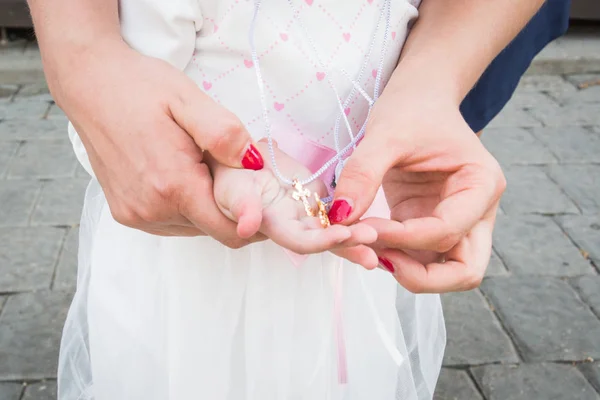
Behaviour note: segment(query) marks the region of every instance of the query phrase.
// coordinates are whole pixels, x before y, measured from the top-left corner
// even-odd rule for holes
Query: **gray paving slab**
[[[55,267],[65,235],[64,229],[50,228],[0,228],[0,292],[17,292],[33,290],[48,289],[51,283]]]
[[[559,223],[584,254],[586,254],[595,262],[597,267],[600,267],[600,216],[561,216],[556,218]]]
[[[71,142],[67,139],[42,140],[28,141],[22,146],[9,167],[8,178],[62,178],[74,176],[76,165],[76,158],[73,152]]]
[[[453,369],[443,368],[441,371],[434,396],[434,400],[483,400],[469,376],[467,372]]]
[[[547,173],[555,182],[557,182],[566,193],[575,203],[584,214],[600,214],[600,165],[595,165],[590,164],[586,165],[558,165],[548,166]]]
[[[80,221],[85,190],[89,182],[89,179],[58,179],[44,183],[40,196],[31,218],[31,225],[38,226],[77,225]]]
[[[500,163],[502,166],[519,165],[544,164],[555,163],[558,161],[555,155],[541,142],[532,135],[528,130],[521,128],[491,128],[485,130],[482,136],[482,141],[485,146]]]
[[[473,368],[473,375],[478,382],[487,400],[598,400],[600,397],[575,366],[554,364],[523,364],[518,366],[508,365],[491,365]]]
[[[68,306],[72,296],[68,292],[52,291],[35,292],[13,295],[8,300],[0,320],[0,361],[0,380],[32,380],[56,377],[56,371],[61,331],[65,320]]]
[[[569,284],[559,279],[542,277],[529,277],[521,276],[517,277],[485,279],[481,287],[485,294],[490,300],[503,321],[503,325],[510,333],[522,357],[528,362],[551,361],[581,361],[591,357],[600,359],[600,322]]]
[[[556,155],[561,163],[585,163],[600,162],[600,136],[595,134],[588,129],[582,127],[572,126],[567,127],[553,127],[535,128],[531,129],[532,134]]]
[[[41,139],[65,139],[68,137],[67,128],[67,124],[62,121],[43,119],[22,119],[18,120],[5,120],[0,122],[0,140],[18,140]]]
[[[600,393],[600,362],[595,362],[591,363],[587,362],[579,365],[579,369],[595,389]]]
[[[577,91],[577,89],[575,85],[559,75],[529,75],[522,78],[518,86],[517,93],[528,93],[532,92],[537,93],[541,92],[546,93],[552,96],[564,95],[569,93],[573,93]]]
[[[542,126],[541,122],[533,115],[522,109],[515,107],[509,107],[507,106],[492,120],[488,126],[488,128],[521,128],[538,127]],[[552,106],[548,106],[549,109]]]
[[[14,95],[19,89],[19,85],[9,84],[0,84],[0,103],[5,103],[10,101]]]
[[[53,289],[68,290],[72,290],[76,288],[77,279],[78,241],[79,229],[77,228],[70,229],[62,249],[53,284]]]
[[[26,226],[28,222],[41,188],[41,183],[34,181],[6,181],[0,181],[0,227],[13,226]]]
[[[600,82],[600,73],[584,73],[582,74],[574,74],[566,75],[565,78],[567,81],[578,87],[583,84],[583,85],[587,86],[594,83]]]
[[[503,168],[508,183],[507,188],[501,201],[501,204],[504,210],[508,215],[533,213],[542,214],[558,214],[567,213],[578,214],[579,210],[567,195],[562,191],[560,187],[549,178],[542,167],[536,166],[513,166]]]
[[[67,118],[63,111],[55,104],[50,107],[47,117],[47,118],[51,120],[58,120],[66,122]]]
[[[0,115],[3,119],[39,119],[45,117],[50,107],[50,103],[46,100],[33,99],[27,100],[20,99],[22,100],[13,101],[6,103],[0,105],[1,110]]]
[[[0,141],[0,179],[3,179],[7,172],[9,163],[15,155],[19,146],[19,142],[8,142],[10,141],[4,142]]]
[[[579,293],[581,298],[585,303],[589,305],[598,317],[600,317],[600,276],[596,275],[597,276],[584,276],[572,279],[571,284],[576,288]]]
[[[45,381],[43,382],[38,382],[27,386],[24,394],[22,400],[57,400],[57,388],[56,381]]]
[[[42,95],[49,95],[50,93],[49,89],[45,81],[38,82],[21,85],[15,100],[25,97],[25,98],[34,97]]]
[[[542,275],[565,276],[576,276],[584,274],[595,274],[595,270],[569,238],[554,221],[551,217],[531,215],[521,216],[498,216],[494,234],[495,238],[494,247],[510,272],[519,275]]]
[[[447,331],[447,342],[444,365],[448,366],[455,365],[476,365],[497,362],[518,362],[518,358],[509,338],[494,315],[485,299],[477,289],[469,292],[459,293],[451,293],[442,295],[442,299]]]
[[[0,382],[0,400],[21,400],[21,395],[23,391],[23,385],[18,383],[8,382]]]
[[[521,91],[521,90],[514,93],[509,102],[507,106],[522,109],[526,109],[543,105],[555,106],[559,104],[554,98],[540,90],[532,91]]]
[[[486,277],[500,276],[504,276],[508,274],[508,272],[503,262],[497,254],[495,250],[493,250],[491,256],[489,264],[486,271]]]
[[[598,104],[567,104],[563,106],[545,106],[532,108],[528,111],[535,119],[541,121],[546,126],[554,127],[577,126],[596,125],[600,124],[600,113],[597,112],[598,108]],[[532,126],[528,124],[527,126]]]

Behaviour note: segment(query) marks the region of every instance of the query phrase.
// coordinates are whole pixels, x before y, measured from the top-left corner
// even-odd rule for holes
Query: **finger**
[[[339,245],[346,240],[350,238],[351,232],[349,228],[344,226],[331,226],[327,228],[323,228],[317,218],[311,217],[307,217],[300,221],[294,221],[294,225],[286,224],[279,224],[275,223],[263,228],[262,232],[266,233],[273,241],[279,245],[299,254],[311,254],[326,251]]]
[[[235,197],[231,199],[230,209],[234,219],[238,222],[237,229],[237,233],[240,237],[245,239],[249,238],[257,233],[262,223],[262,205],[260,193],[254,192],[244,193],[236,192]],[[223,205],[226,207],[229,205],[225,204]]]
[[[369,270],[376,268],[378,264],[378,259],[375,251],[367,246],[363,245],[357,245],[359,246],[343,248],[329,250],[334,254],[347,260],[355,264],[360,265]]]
[[[216,204],[213,193],[213,181],[206,165],[199,163],[191,175],[182,177],[186,183],[179,194],[180,197],[178,202],[181,214],[194,224],[197,228],[229,247],[235,248],[247,243],[247,240],[239,238],[237,234],[237,225],[223,214]]]
[[[221,163],[231,167],[258,170],[263,168],[264,164],[262,156],[251,139],[250,135],[241,122],[233,113],[216,103],[195,85],[187,85],[182,88],[178,101],[170,104],[170,110],[174,119],[194,140],[200,148],[209,152]]]
[[[352,247],[363,244],[371,244],[377,241],[377,233],[375,229],[367,224],[358,223],[348,227],[351,233],[351,237],[340,244],[340,247]]]
[[[361,217],[371,205],[382,182],[383,177],[394,162],[390,151],[394,151],[380,142],[377,136],[366,136],[358,146],[350,158],[346,161],[340,177],[336,184],[334,199],[328,215],[333,224],[351,224]],[[383,150],[388,150],[388,154]]]
[[[416,293],[439,293],[469,290],[479,286],[484,275],[491,254],[493,225],[490,221],[484,220],[477,224],[469,234],[454,248],[447,254],[445,262],[434,262],[424,265],[400,250],[385,250],[381,253],[383,258],[391,263],[394,275],[398,282],[409,291]]]
[[[187,237],[206,236],[206,234],[200,230],[196,228],[192,228],[185,226],[177,226],[173,225],[159,228],[141,228],[141,230],[147,233],[158,236],[173,237],[173,236],[180,237]]]

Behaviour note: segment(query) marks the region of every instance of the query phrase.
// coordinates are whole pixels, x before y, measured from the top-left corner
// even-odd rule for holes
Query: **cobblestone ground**
[[[600,351],[600,126],[600,85],[586,85],[600,79],[600,75],[525,77],[512,101],[486,132],[483,141],[503,165],[509,182],[495,234],[493,257],[481,290],[443,296],[448,332],[447,352],[437,391],[436,399],[510,400],[525,399],[600,399]],[[65,132],[66,120],[42,84],[0,87],[0,400],[55,400],[56,361],[61,328],[76,280],[77,227],[84,188],[88,182],[84,171],[78,167]]]

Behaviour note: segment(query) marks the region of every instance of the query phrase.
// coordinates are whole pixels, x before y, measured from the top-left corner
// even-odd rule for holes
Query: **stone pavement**
[[[487,276],[479,290],[443,296],[448,332],[448,347],[436,397],[440,400],[600,399],[600,352],[600,106],[600,83],[600,75],[540,76],[527,76],[509,105],[485,133],[483,141],[503,165],[509,182],[495,234],[494,252]],[[56,361],[61,328],[76,280],[77,228],[83,192],[88,179],[74,158],[65,130],[67,120],[48,95],[44,82],[22,85],[0,85],[0,400],[55,400]]]

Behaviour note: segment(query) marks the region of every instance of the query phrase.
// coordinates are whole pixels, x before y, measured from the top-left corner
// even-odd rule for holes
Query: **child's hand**
[[[294,189],[280,181],[272,171],[272,167],[268,161],[262,171],[252,171],[230,168],[211,160],[209,162],[214,178],[214,194],[217,204],[223,213],[238,224],[237,233],[242,238],[248,238],[259,232],[267,236],[283,247],[300,254],[317,253],[335,248],[374,243],[377,237],[376,230],[365,224],[357,224],[350,226],[333,225],[323,229],[318,217],[308,217],[301,201],[295,200],[292,196]],[[297,177],[302,179],[311,175],[310,171],[275,147],[277,164],[283,175],[292,178]],[[326,188],[319,179],[305,187],[313,193],[326,196]],[[268,154],[267,143],[259,143],[259,149],[264,154]],[[311,197],[311,204],[316,208],[316,201]]]

